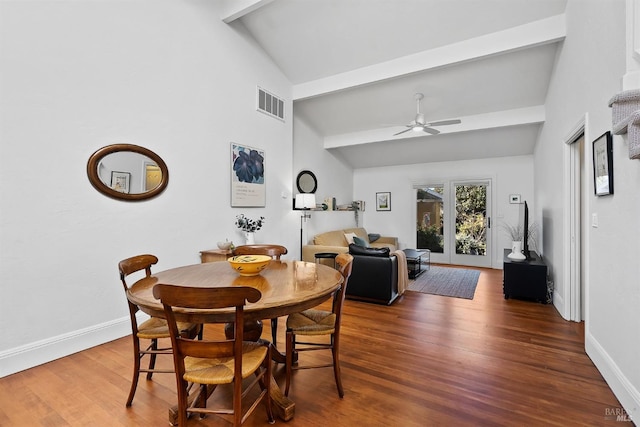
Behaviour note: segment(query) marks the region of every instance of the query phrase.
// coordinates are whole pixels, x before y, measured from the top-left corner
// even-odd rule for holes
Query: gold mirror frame
[[[114,144],[101,148],[91,155],[87,164],[87,174],[90,182],[95,189],[106,196],[121,200],[132,201],[146,200],[156,196],[165,190],[168,184],[169,174],[167,166],[160,156],[148,149],[143,147],[131,144]],[[142,154],[155,162],[160,169],[162,177],[159,184],[152,190],[141,193],[124,193],[114,190],[102,182],[98,174],[98,167],[102,159],[106,156],[118,152],[130,152]]]

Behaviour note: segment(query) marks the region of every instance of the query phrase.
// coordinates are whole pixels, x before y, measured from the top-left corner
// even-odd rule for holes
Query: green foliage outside
[[[422,227],[419,223],[417,226],[417,247],[421,249],[428,249],[435,253],[443,253],[444,246],[443,237],[439,231],[439,227],[437,225],[433,225],[428,227]]]
[[[486,187],[479,185],[470,185],[466,186],[456,186],[456,254],[486,255],[486,230],[485,223]],[[442,212],[439,213],[440,223],[425,227],[419,220],[416,226],[417,234],[417,247],[421,249],[429,249],[433,252],[444,253],[444,242],[442,218]],[[417,199],[426,200],[430,198],[429,194],[422,190],[418,190]],[[443,193],[443,187],[435,187],[428,190],[441,194]]]
[[[456,254],[486,255],[486,231],[485,222],[486,190],[484,186],[473,185],[456,187]]]

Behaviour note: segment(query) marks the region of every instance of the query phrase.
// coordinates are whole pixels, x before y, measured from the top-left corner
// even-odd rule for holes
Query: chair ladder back
[[[141,270],[145,270],[146,277],[151,276],[151,266],[157,264],[158,260],[156,256],[148,254],[136,256],[120,261],[118,265],[120,274],[120,278],[127,291],[128,287],[125,279],[128,275]]]
[[[257,289],[245,286],[218,288],[199,288],[162,284],[158,284],[153,287],[153,296],[161,300],[167,320],[174,350],[174,363],[178,388],[179,425],[185,425],[187,418],[187,412],[204,413],[222,413],[233,415],[234,425],[240,425],[243,419],[242,405],[243,391],[243,360],[244,306],[249,302],[257,302],[263,294]],[[204,359],[215,359],[233,357],[234,361],[233,384],[233,408],[231,412],[227,409],[220,410],[206,409],[206,405],[196,408],[188,406],[187,380],[191,372],[186,370],[184,360],[187,356]],[[179,308],[212,309],[234,307],[234,339],[206,340],[198,340],[180,336],[177,329],[176,314]],[[245,417],[252,413],[260,401],[265,401],[269,421],[273,421],[270,398],[268,392],[271,374],[270,361],[270,345],[268,342],[266,353],[262,353],[264,358],[260,363],[262,367],[254,371],[257,378],[249,388],[258,383],[263,389],[258,398],[244,414]],[[217,384],[203,379],[199,383],[202,396],[206,402],[206,384]]]
[[[236,247],[233,251],[233,255],[266,255],[276,259],[276,260],[280,260],[281,256],[287,254],[288,252],[287,248],[281,245],[265,244],[254,244],[252,245],[243,245]]]

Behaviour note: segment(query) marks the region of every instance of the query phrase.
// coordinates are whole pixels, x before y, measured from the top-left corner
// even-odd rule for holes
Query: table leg
[[[177,404],[169,408],[169,422],[171,426],[178,426],[178,409]],[[187,407],[191,406],[194,400],[200,398],[201,390],[199,386],[198,386],[196,391],[189,394],[187,401]],[[209,398],[215,389],[216,387],[215,385],[211,386],[207,386],[207,395],[205,399]]]

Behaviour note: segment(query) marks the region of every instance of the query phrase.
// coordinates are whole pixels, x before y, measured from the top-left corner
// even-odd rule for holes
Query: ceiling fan
[[[457,124],[461,123],[461,120],[457,119],[446,120],[429,123],[425,122],[424,114],[420,113],[420,103],[424,96],[422,93],[417,93],[413,96],[416,101],[417,111],[415,118],[412,122],[406,125],[407,129],[394,134],[393,136],[399,135],[412,130],[416,132],[424,132],[435,135],[441,132],[432,126],[439,126]]]

